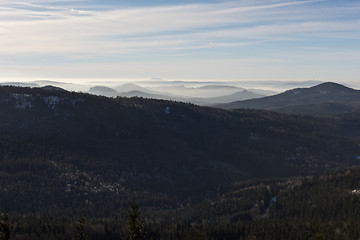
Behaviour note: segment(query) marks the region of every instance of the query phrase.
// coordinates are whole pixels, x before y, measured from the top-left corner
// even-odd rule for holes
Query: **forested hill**
[[[353,112],[358,112],[360,108],[360,91],[332,82],[327,82],[308,88],[300,88],[292,89],[276,95],[266,97],[223,104],[219,104],[216,106],[226,109],[237,109],[241,108],[256,109],[262,109],[271,110],[284,113],[319,115],[339,114]]]
[[[37,89],[10,87],[0,87],[0,202],[4,202],[15,212],[24,213],[59,212],[70,215],[83,208],[92,216],[107,216],[124,207],[135,194],[142,206],[149,207],[175,208],[182,205],[191,204],[224,192],[235,181],[253,178],[305,175],[327,171],[359,163],[360,149],[360,127],[357,115],[329,118],[320,118],[301,116],[291,116],[264,111],[229,111],[174,102],[136,98],[109,98],[64,91],[52,88]]]
[[[261,239],[265,240],[274,239],[292,239],[296,240],[309,239],[359,239],[360,235],[360,170],[358,166],[343,170],[321,175],[281,179],[274,179],[258,181],[250,181],[234,183],[231,191],[219,197],[177,211],[177,222],[164,222],[160,224],[153,224],[153,232],[162,233],[157,239],[193,239],[196,234],[203,239]]]

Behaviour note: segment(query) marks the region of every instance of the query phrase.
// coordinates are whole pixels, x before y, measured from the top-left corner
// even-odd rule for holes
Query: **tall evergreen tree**
[[[141,214],[140,210],[137,204],[136,204],[134,200],[133,202],[128,213],[128,217],[129,235],[129,240],[141,240],[145,239],[146,234],[145,227],[145,223],[144,219]]]
[[[85,219],[81,213],[79,218],[77,222],[75,236],[75,240],[86,240],[88,239],[88,235],[85,232],[84,226],[85,222]]]
[[[12,232],[9,215],[8,215],[7,211],[3,211],[1,214],[0,219],[0,240],[9,240],[11,237]]]

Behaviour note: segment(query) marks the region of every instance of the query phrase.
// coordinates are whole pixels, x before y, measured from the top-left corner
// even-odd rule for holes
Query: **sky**
[[[0,0],[0,81],[31,80],[40,79],[78,81],[121,79],[145,79],[158,78],[170,80],[203,81],[254,81],[265,80],[288,81],[305,81],[309,80],[332,81],[343,83],[360,83],[360,0],[305,0],[301,1],[253,0],[241,0],[237,1],[225,0],[181,0],[156,1],[142,0],[77,0],[50,0],[14,1]]]

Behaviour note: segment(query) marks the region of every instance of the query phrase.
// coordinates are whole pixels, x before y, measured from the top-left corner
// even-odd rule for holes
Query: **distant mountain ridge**
[[[115,89],[103,86],[94,86],[96,87],[92,87],[89,89],[89,93],[97,95],[100,95],[110,97],[115,97],[119,95],[119,94]]]
[[[182,81],[178,82],[168,81],[150,81],[152,80],[141,82],[131,82],[113,81],[107,82],[100,81],[76,83],[63,82],[48,80],[35,80],[37,81],[25,82],[4,82],[0,83],[0,86],[39,87],[51,86],[61,88],[68,91],[83,92],[87,92],[96,95],[110,97],[138,97],[176,101],[184,102],[188,102],[204,106],[209,106],[215,104],[226,103],[248,99],[272,95],[276,93],[272,91],[260,89],[246,89],[242,87],[232,85],[232,83],[206,82],[186,82]]]
[[[191,98],[187,99],[188,101],[199,104],[200,105],[209,105],[219,103],[227,103],[229,102],[243,100],[248,99],[252,99],[257,98],[264,97],[264,95],[255,93],[247,90],[242,90],[232,94],[223,96],[208,98]]]
[[[228,94],[215,97],[190,97],[182,95],[178,95],[166,92],[160,92],[141,87],[135,84],[128,83],[113,88],[102,86],[97,86],[89,88],[89,93],[99,95],[110,97],[139,97],[153,99],[157,99],[175,101],[190,103],[206,106],[219,103],[226,103],[234,101],[263,97],[264,95],[232,86],[224,85],[211,85],[194,88],[188,88],[184,86],[179,86],[168,88],[169,89],[174,89],[178,90],[181,89],[184,91],[198,91],[203,92],[208,94],[212,92],[213,94],[220,90],[224,89],[228,91],[230,90],[231,94]]]
[[[334,114],[358,111],[360,106],[360,91],[342,85],[337,83],[327,82],[308,88],[298,88],[286,91],[277,95],[254,99],[233,102],[226,104],[218,104],[217,107],[228,109],[238,109],[242,108],[272,110],[286,113],[309,114],[317,115],[326,114]]]

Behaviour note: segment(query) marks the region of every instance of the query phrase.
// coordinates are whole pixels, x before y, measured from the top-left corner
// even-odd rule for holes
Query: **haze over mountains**
[[[360,239],[360,0],[337,1],[333,0],[181,0],[154,1],[142,0],[32,0],[18,1],[0,0],[0,240],[310,240]]]
[[[157,99],[170,100],[184,102],[188,102],[200,105],[209,105],[219,103],[228,103],[234,101],[256,98],[262,97],[274,93],[269,91],[253,89],[252,91],[229,85],[207,85],[195,87],[187,87],[183,85],[164,86],[150,87],[146,88],[135,84],[128,83],[111,88],[109,87],[97,86],[89,88],[89,93],[111,97],[121,96],[122,97],[139,97]]]
[[[3,83],[0,85],[7,85],[31,87],[37,87],[50,85],[73,91],[88,92],[95,95],[111,97],[139,97],[151,99],[158,99],[196,104],[198,105],[216,107],[227,109],[239,109],[244,108],[269,110],[286,113],[319,115],[330,114],[339,114],[349,112],[358,111],[360,99],[359,98],[359,91],[336,83],[329,82],[323,83],[319,83],[315,81],[302,82],[303,86],[311,85],[308,87],[294,88],[278,94],[272,91],[254,88],[243,88],[238,86],[216,82],[202,82],[164,81],[160,79],[154,79],[146,83],[139,81],[143,86],[133,83],[112,83],[112,86],[103,86],[90,83],[94,85],[84,85],[50,81],[45,80],[30,82],[13,82]],[[293,86],[295,83],[288,83],[284,82],[282,86]],[[241,83],[246,86],[246,81]]]
[[[221,103],[226,103],[272,95],[278,92],[269,89],[273,88],[267,88],[267,83],[255,84],[251,85],[247,82],[215,82],[177,81],[167,81],[160,79],[151,79],[147,81],[138,81],[134,83],[124,82],[91,82],[78,84],[74,83],[69,83],[57,81],[41,80],[30,82],[4,82],[0,84],[4,86],[7,85],[29,87],[42,87],[48,85],[56,86],[70,91],[87,92],[97,95],[112,97],[122,96],[127,97],[135,97],[133,96],[148,98],[169,100],[194,103],[200,105],[211,105]],[[289,83],[278,83],[279,86]],[[266,89],[261,89],[263,84]],[[307,85],[307,82],[300,83]]]

